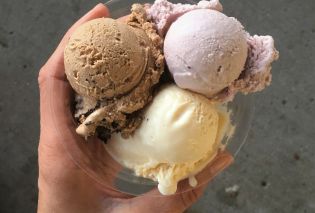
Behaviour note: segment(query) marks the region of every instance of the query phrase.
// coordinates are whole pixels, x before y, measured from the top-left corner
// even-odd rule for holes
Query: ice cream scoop
[[[77,129],[77,133],[85,137],[96,134],[105,141],[106,141],[112,132],[122,132],[126,136],[134,131],[141,121],[141,117],[137,116],[138,111],[152,100],[153,86],[158,83],[160,77],[164,70],[164,57],[162,53],[162,39],[157,33],[153,24],[148,21],[146,17],[146,12],[143,6],[135,4],[132,9],[132,12],[126,22],[122,22],[108,18],[101,18],[90,21],[80,26],[72,35],[65,49],[64,54],[65,71],[68,79],[71,85],[78,95],[75,115],[79,122],[81,123]]]
[[[211,97],[216,94],[229,85],[238,77],[244,68],[247,56],[247,50],[246,33],[241,25],[235,18],[229,17],[215,10],[203,9],[198,9],[186,13],[177,19],[171,26],[166,35],[164,47],[165,57],[168,67],[173,76],[176,83],[179,87],[197,92],[205,95]]]
[[[205,97],[189,91],[181,89],[174,85],[168,85],[162,89],[155,97],[152,103],[148,106],[143,115],[144,119],[139,128],[128,139],[124,139],[120,134],[114,134],[105,146],[108,152],[119,162],[123,165],[135,171],[136,175],[152,179],[158,182],[158,189],[163,194],[172,194],[176,192],[177,184],[180,180],[190,177],[193,181],[195,174],[202,170],[216,155],[220,147],[220,143],[224,132],[229,122],[228,115],[211,102]]]
[[[126,24],[109,18],[99,18],[84,24],[78,28],[70,38],[69,43],[65,49],[65,69],[70,83],[77,93],[83,96],[93,97],[96,99],[110,98],[125,94],[135,87],[141,79],[147,67],[150,53],[148,47],[149,39],[144,31],[138,30],[138,33],[132,28]]]
[[[167,64],[178,86],[200,93],[210,98],[219,102],[231,101],[238,92],[246,94],[261,91],[271,83],[271,66],[274,61],[278,59],[279,55],[278,51],[274,48],[274,39],[270,36],[251,36],[245,31],[240,23],[234,18],[228,17],[222,13],[223,8],[218,0],[202,1],[195,5],[179,4],[175,4],[171,3],[166,0],[156,0],[147,11],[148,15],[153,21],[161,35],[166,34],[164,50]]]

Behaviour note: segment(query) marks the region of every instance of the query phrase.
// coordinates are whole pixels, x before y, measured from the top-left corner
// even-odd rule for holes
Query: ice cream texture
[[[228,17],[218,11],[206,9],[199,9],[186,13],[177,19],[171,26],[166,35],[164,46],[165,57],[167,62],[168,67],[172,74],[176,83],[179,87],[191,90],[205,95],[210,98],[215,95],[234,81],[241,73],[245,64],[247,56],[246,32],[243,30],[243,26],[234,18]]]
[[[168,85],[161,89],[152,102],[147,108],[144,113],[144,119],[142,123],[132,136],[127,139],[123,138],[120,134],[114,134],[105,146],[108,152],[119,162],[123,165],[135,171],[136,175],[152,179],[158,182],[158,188],[161,193],[165,195],[172,194],[176,192],[178,182],[183,179],[190,178],[194,183],[194,175],[203,169],[216,155],[221,145],[221,141],[225,129],[229,122],[226,112],[220,110],[207,98],[198,94],[181,89],[174,85]]]
[[[71,85],[79,96],[76,115],[82,124],[77,129],[77,133],[86,137],[98,133],[105,140],[112,132],[121,131],[126,135],[130,134],[139,125],[141,118],[136,116],[136,112],[144,107],[152,98],[152,89],[154,85],[158,83],[160,77],[164,70],[164,57],[161,50],[162,44],[162,40],[155,30],[153,24],[147,21],[143,5],[135,5],[132,9],[132,13],[126,23],[121,22],[108,18],[101,18],[90,21],[79,27],[72,35],[64,52],[65,71],[68,79]]]
[[[224,10],[219,0],[211,0],[209,1],[203,0],[196,4],[184,4],[180,3],[174,4],[166,0],[156,0],[153,5],[149,6],[147,10],[147,15],[155,24],[157,28],[159,33],[164,36],[169,27],[172,23],[174,21],[179,17],[184,14],[190,11],[197,9],[208,9],[220,11]]]
[[[149,58],[149,48],[147,48],[149,40],[144,31],[139,30],[137,34],[134,29],[125,24],[109,18],[102,18],[93,20],[79,28],[72,36],[69,44],[65,50],[66,71],[68,75],[69,82],[79,95],[93,97],[96,99],[110,98],[125,94],[135,87],[141,79],[145,71]],[[140,38],[143,43],[141,46]]]
[[[177,85],[182,88],[197,92],[217,101],[222,102],[231,101],[237,92],[241,92],[245,94],[260,91],[270,84],[271,80],[271,64],[280,57],[274,46],[274,39],[270,36],[251,36],[244,30],[242,25],[234,18],[228,17],[222,13],[223,8],[219,1],[200,1],[197,5],[177,4],[173,4],[165,0],[156,0],[154,4],[147,10],[148,15],[153,21],[161,34],[166,34],[165,38],[164,51],[167,65]]]

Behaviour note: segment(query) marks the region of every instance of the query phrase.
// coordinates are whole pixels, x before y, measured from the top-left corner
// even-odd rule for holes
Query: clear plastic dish
[[[155,188],[157,184],[150,180],[135,176],[133,172],[123,167],[114,160],[111,157],[106,151],[102,141],[95,138],[90,138],[86,141],[75,133],[75,129],[77,125],[73,118],[73,113],[69,107],[63,114],[67,114],[67,118],[64,118],[65,125],[60,125],[60,120],[64,120],[58,118],[58,124],[56,118],[61,114],[60,110],[64,107],[60,107],[52,97],[57,97],[49,94],[50,98],[51,113],[55,115],[54,128],[59,135],[62,142],[74,162],[88,175],[100,184],[105,189],[115,190],[130,195],[140,195],[148,192]],[[227,141],[227,150],[235,157],[241,148],[245,141],[248,133],[253,112],[253,100],[251,96],[237,95],[233,102],[228,104],[228,109],[232,112],[231,116],[232,122],[235,127],[234,135]],[[106,3],[110,11],[112,18],[117,18],[129,14],[132,3],[152,3],[152,1],[138,0],[127,1],[123,0],[113,0]],[[65,82],[58,82],[50,81],[49,84],[51,92],[61,91],[59,87],[66,87]],[[176,193],[181,193],[192,189],[191,188],[185,179],[180,185]],[[208,166],[202,171],[203,181],[198,181],[197,188],[208,182],[209,178],[204,178],[207,173]],[[64,94],[58,94],[60,99],[57,103],[64,104],[62,100]],[[186,2],[193,3],[193,1],[171,1],[174,2]],[[155,196],[162,196],[157,192],[151,194]]]

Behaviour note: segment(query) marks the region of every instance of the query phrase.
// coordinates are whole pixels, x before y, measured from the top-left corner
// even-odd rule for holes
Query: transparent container
[[[88,175],[106,189],[114,190],[125,194],[134,195],[140,195],[148,192],[156,188],[157,184],[151,180],[135,176],[132,171],[124,168],[109,155],[105,149],[103,142],[95,138],[89,138],[87,141],[75,133],[75,129],[78,125],[73,118],[73,112],[69,109],[61,106],[65,104],[61,99],[66,98],[67,94],[58,94],[59,100],[55,100],[56,94],[47,94],[50,95],[50,112],[55,115],[54,128],[59,135],[60,139],[75,163]],[[231,112],[232,123],[235,127],[234,135],[227,141],[227,150],[235,157],[243,145],[246,139],[249,130],[254,108],[252,96],[237,95],[233,102],[228,103],[227,107]],[[126,15],[130,13],[130,8],[133,3],[151,3],[154,1],[136,0],[127,1],[125,0],[113,0],[106,3],[109,9],[112,18],[118,18]],[[60,91],[64,91],[64,87],[69,87],[66,82],[58,81],[49,81],[50,91],[53,93]],[[176,193],[181,193],[192,189],[187,182],[187,180],[182,180]],[[212,176],[206,177],[209,166],[207,166],[202,173],[203,176],[202,181],[198,181],[197,187],[203,186]],[[174,3],[195,3],[188,0],[186,1],[170,1]],[[162,196],[156,189],[152,196]],[[59,118],[64,115],[68,115],[64,118]]]

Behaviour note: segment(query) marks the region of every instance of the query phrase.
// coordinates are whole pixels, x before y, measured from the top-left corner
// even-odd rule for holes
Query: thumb
[[[232,155],[225,151],[218,154],[214,160],[199,174],[196,177],[199,183],[199,187],[193,189],[185,192],[172,195],[168,196],[161,196],[157,189],[154,190],[142,196],[137,197],[127,200],[122,201],[124,205],[121,205],[120,209],[116,209],[120,212],[124,212],[128,210],[128,212],[161,212],[165,213],[169,212],[171,213],[182,212],[188,208],[199,199],[202,195],[210,180],[211,180],[218,174],[223,170],[229,166],[233,161]],[[188,182],[184,181],[179,184],[179,190],[182,188],[188,189]]]
[[[77,27],[86,22],[93,19],[103,17],[109,15],[108,9],[102,4],[99,4],[80,19],[69,29],[55,51],[42,68],[39,73],[38,79],[40,94],[40,139],[39,150],[40,156],[47,156],[47,153],[51,153],[56,156],[56,160],[65,153],[64,147],[55,142],[58,141],[66,141],[83,140],[75,134],[75,130],[76,124],[73,119],[71,109],[73,97],[72,90],[66,79],[64,70],[63,55],[64,48],[67,43],[70,36]],[[60,133],[62,130],[62,136]]]

